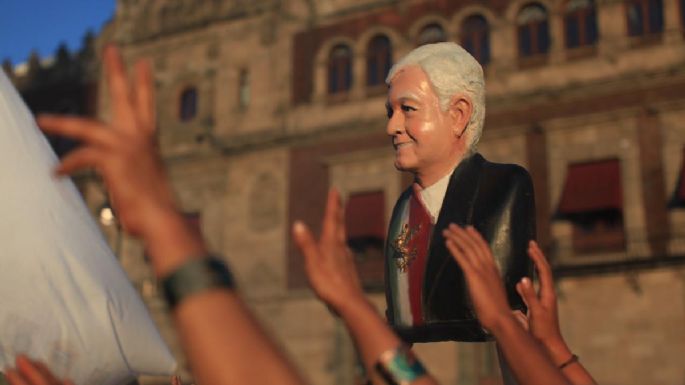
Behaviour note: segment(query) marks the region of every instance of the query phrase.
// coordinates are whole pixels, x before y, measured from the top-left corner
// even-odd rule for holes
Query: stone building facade
[[[354,351],[343,327],[307,289],[301,258],[289,238],[289,225],[297,218],[317,227],[328,187],[336,186],[348,201],[348,229],[370,297],[383,311],[381,259],[379,247],[395,199],[412,178],[393,169],[393,152],[386,134],[384,74],[390,64],[421,43],[445,40],[463,43],[484,66],[488,96],[485,129],[477,149],[490,160],[524,165],[533,177],[536,192],[538,238],[556,270],[563,333],[576,353],[601,384],[683,384],[685,376],[681,361],[685,353],[685,184],[683,175],[685,140],[685,3],[681,0],[490,0],[233,0],[119,0],[113,21],[99,34],[98,45],[113,40],[122,46],[127,62],[148,57],[155,71],[160,145],[183,208],[198,223],[211,247],[231,262],[245,298],[305,374],[316,384],[354,384],[360,379]],[[495,349],[489,344],[439,343],[415,347],[442,384],[500,384]],[[138,286],[172,345],[178,349],[141,246],[112,228],[105,228],[133,282]],[[83,183],[91,208],[100,208],[105,198],[97,183]],[[99,116],[107,118],[105,87],[99,87]]]

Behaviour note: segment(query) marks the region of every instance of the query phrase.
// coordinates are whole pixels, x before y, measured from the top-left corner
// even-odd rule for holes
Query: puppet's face
[[[431,180],[442,177],[454,167],[459,154],[463,153],[463,142],[459,137],[461,132],[456,129],[454,120],[449,110],[444,111],[440,108],[439,99],[435,93],[424,71],[419,66],[409,66],[400,70],[391,80],[388,93],[387,108],[388,115],[387,132],[391,137],[393,146],[395,150],[395,165],[399,170],[414,172],[421,178],[428,175]]]

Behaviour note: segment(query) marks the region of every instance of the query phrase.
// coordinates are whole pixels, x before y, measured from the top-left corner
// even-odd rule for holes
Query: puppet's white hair
[[[448,42],[429,44],[418,47],[405,56],[391,68],[385,82],[389,84],[395,75],[403,68],[407,66],[417,65],[425,72],[439,100],[442,110],[446,111],[449,106],[450,100],[456,94],[466,94],[471,100],[473,111],[466,130],[467,140],[467,152],[474,152],[483,128],[485,112],[485,92],[484,77],[482,67],[469,53],[456,43]]]

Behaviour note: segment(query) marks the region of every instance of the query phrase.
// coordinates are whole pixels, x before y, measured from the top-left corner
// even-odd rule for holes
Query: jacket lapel
[[[430,244],[423,285],[423,293],[424,309],[432,295],[432,291],[445,263],[452,259],[444,244],[444,238],[441,232],[451,223],[462,225],[471,224],[474,206],[480,183],[479,179],[484,159],[480,154],[476,153],[468,158],[462,160],[451,176]]]

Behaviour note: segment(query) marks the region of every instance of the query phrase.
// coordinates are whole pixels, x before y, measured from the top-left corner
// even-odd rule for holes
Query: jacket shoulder
[[[504,182],[512,186],[516,186],[525,188],[528,187],[532,189],[532,180],[528,171],[523,167],[517,164],[491,162],[486,160],[483,164],[483,169],[489,177],[495,178],[501,182]]]

